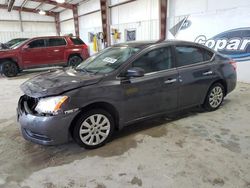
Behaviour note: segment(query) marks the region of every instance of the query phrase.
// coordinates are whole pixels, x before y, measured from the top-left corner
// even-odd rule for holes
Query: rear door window
[[[49,38],[48,41],[48,46],[52,47],[55,46],[65,46],[66,44],[66,42],[64,38]]]
[[[45,47],[45,40],[43,39],[38,39],[36,40],[35,40],[31,42],[28,44],[29,48],[41,48]]]
[[[199,47],[191,46],[176,46],[176,55],[177,63],[179,67],[182,66],[190,65],[207,61],[211,60],[213,56],[213,53],[209,51]]]
[[[76,45],[81,45],[85,44],[80,38],[76,37],[72,37],[70,38],[72,42]]]

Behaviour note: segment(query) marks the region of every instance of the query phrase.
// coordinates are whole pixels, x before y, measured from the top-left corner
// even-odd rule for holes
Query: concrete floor
[[[0,153],[0,187],[12,188],[19,187],[26,188],[85,187],[90,188],[151,187],[162,188],[183,187],[188,188],[201,187],[250,188],[250,85],[238,83],[237,89],[226,98],[222,107],[218,110],[210,113],[193,110],[183,114],[175,120],[163,119],[157,119],[131,126],[116,134],[112,142],[99,149],[89,151],[79,147],[74,142],[56,147],[46,147],[27,142],[20,136],[15,116],[16,103],[20,95],[19,85],[29,77],[33,77],[36,73],[24,75],[11,79],[0,78]]]

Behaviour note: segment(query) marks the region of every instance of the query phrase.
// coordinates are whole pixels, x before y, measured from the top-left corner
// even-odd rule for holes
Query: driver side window
[[[138,59],[134,62],[133,61],[132,67],[138,67],[144,69],[146,74],[147,73],[156,72],[169,69],[173,67],[173,59],[170,47],[163,47],[165,48],[161,48],[153,50],[145,54]]]
[[[29,48],[40,48],[45,47],[45,40],[43,39],[37,39],[39,40],[35,40],[31,42],[28,44]]]

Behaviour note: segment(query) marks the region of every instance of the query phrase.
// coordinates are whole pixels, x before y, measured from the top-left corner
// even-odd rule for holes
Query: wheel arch
[[[9,57],[7,58],[1,58],[0,60],[0,64],[1,64],[7,61],[10,61],[14,63],[19,67],[17,60],[13,59],[15,58]]]
[[[9,62],[7,61],[15,63],[19,70],[19,72],[21,68],[18,63],[17,60],[13,59],[15,58],[8,57],[10,58],[1,58],[0,61],[0,65],[4,63],[5,62]]]
[[[219,79],[215,81],[210,85],[209,90],[214,84],[219,83],[224,87],[224,91],[225,93],[224,94],[226,97],[228,90],[226,81],[222,79]],[[208,89],[207,93],[209,91]]]
[[[111,104],[107,102],[94,102],[80,109],[80,111],[76,116],[71,123],[70,128],[69,126],[69,131],[72,136],[73,129],[75,125],[76,122],[82,114],[93,109],[102,109],[110,113],[114,119],[115,125],[115,129],[118,130],[119,128],[119,113],[115,107]]]
[[[80,57],[82,60],[83,58],[80,53],[70,53],[68,56],[67,60],[69,60],[71,57],[76,56]]]
[[[227,85],[227,84],[225,80],[221,79],[217,79],[219,80],[216,80],[210,84],[210,85],[207,90],[206,94],[203,100],[203,103],[201,104],[204,104],[209,91],[210,91],[211,88],[214,84],[219,83],[224,87],[224,93],[225,91],[224,96],[224,98],[227,94],[227,88],[228,90]]]

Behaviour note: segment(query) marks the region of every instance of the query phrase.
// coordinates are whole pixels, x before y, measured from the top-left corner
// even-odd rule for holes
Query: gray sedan
[[[197,106],[201,106],[209,111],[217,110],[222,103],[225,96],[236,87],[236,63],[232,60],[219,54],[204,46],[190,42],[178,41],[165,41],[163,42],[140,42],[119,44],[108,48],[86,60],[74,69],[68,68],[61,70],[54,70],[40,75],[22,84],[21,88],[24,94],[19,100],[17,112],[21,131],[24,138],[38,144],[49,145],[61,144],[67,142],[73,138],[79,145],[89,149],[97,148],[105,144],[111,137],[114,131],[139,121]]]

